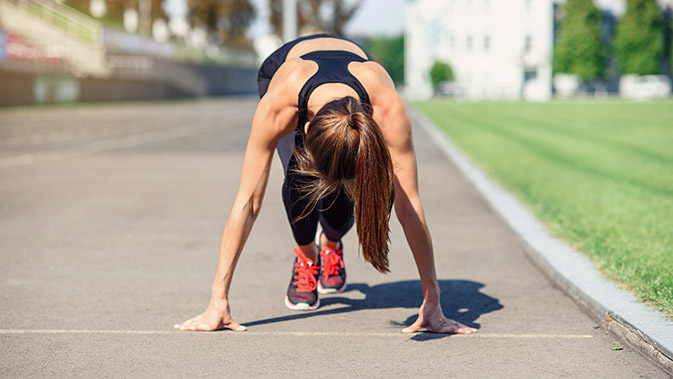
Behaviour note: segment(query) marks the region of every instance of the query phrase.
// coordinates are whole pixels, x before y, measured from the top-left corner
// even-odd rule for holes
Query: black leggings
[[[297,164],[294,154],[294,145],[303,145],[303,127],[298,126],[297,130],[281,138],[277,146],[277,150],[283,166],[285,178],[282,188],[282,195],[288,219],[297,245],[308,245],[314,240],[319,221],[327,238],[332,241],[339,241],[342,237],[354,225],[354,204],[344,191],[323,197],[311,212],[306,213],[310,208],[309,201],[302,190],[303,186],[316,178],[298,175],[295,170]],[[297,42],[321,36],[309,36],[287,43],[270,55],[261,66],[258,73],[258,87],[260,98],[266,93],[272,77],[285,60],[288,52]]]
[[[289,168],[285,168],[286,175],[282,188],[282,195],[288,219],[297,245],[309,245],[315,237],[318,223],[319,221],[327,238],[332,241],[339,241],[342,237],[354,224],[353,203],[344,191],[330,195],[320,199],[312,211],[306,214],[311,205],[302,190],[302,184],[314,179],[298,175],[293,169],[292,165],[297,163],[292,156]]]

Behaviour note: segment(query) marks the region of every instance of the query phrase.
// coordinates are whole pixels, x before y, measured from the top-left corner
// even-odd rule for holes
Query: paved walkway
[[[280,200],[281,168],[276,159],[263,210],[241,259],[231,293],[232,312],[237,321],[249,327],[248,332],[189,333],[172,331],[172,325],[206,308],[222,230],[237,187],[244,147],[255,103],[253,99],[189,102],[104,105],[0,111],[0,329],[0,376],[5,377],[160,377],[285,377],[303,375],[318,377],[547,377],[664,378],[668,376],[639,353],[602,330],[528,261],[518,240],[427,137],[416,129],[421,191],[436,250],[444,313],[481,331],[473,336],[446,336],[424,333],[408,336],[399,330],[415,318],[421,299],[415,266],[398,223],[393,220],[392,274],[382,276],[359,259],[353,232],[344,242],[350,284],[346,293],[324,297],[320,310],[304,313],[288,311],[282,303],[290,273],[292,241]]]

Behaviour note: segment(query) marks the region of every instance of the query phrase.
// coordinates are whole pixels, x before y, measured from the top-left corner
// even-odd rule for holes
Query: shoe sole
[[[314,305],[310,306],[309,304],[305,303],[294,304],[290,302],[288,297],[286,295],[285,300],[285,305],[288,309],[301,311],[314,310],[320,307],[320,299],[318,299]]]
[[[318,284],[317,289],[320,294],[327,294],[334,293],[343,292],[347,286],[347,284],[345,281],[341,288],[335,289],[337,288],[323,288],[323,287],[319,281]]]

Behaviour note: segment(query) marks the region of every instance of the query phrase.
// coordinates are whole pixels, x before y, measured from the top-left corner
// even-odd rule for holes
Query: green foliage
[[[655,74],[659,73],[659,64],[664,52],[664,15],[657,5],[655,0],[627,0],[627,11],[618,25],[614,42],[620,70],[624,74],[631,73],[641,75]]]
[[[604,77],[607,52],[601,37],[601,24],[602,20],[601,13],[591,0],[568,0],[565,5],[563,18],[560,25],[559,38],[555,48],[553,65],[555,72],[574,74],[585,81]]]
[[[439,61],[435,61],[432,66],[430,70],[430,76],[432,85],[435,86],[439,83],[445,81],[449,81],[454,79],[454,74],[452,69],[449,63]]]
[[[405,58],[404,51],[404,36],[401,35],[396,37],[380,37],[368,39],[366,42],[366,49],[375,59],[379,63],[386,69],[395,84],[399,84],[404,82],[404,62]]]
[[[106,1],[106,12],[104,16],[99,19],[103,24],[117,28],[123,28],[123,14],[126,8],[133,8],[137,10],[139,6],[139,0],[128,0],[126,1]],[[151,16],[152,20],[161,19],[166,20],[168,18],[163,9],[162,0],[151,0]],[[91,16],[89,10],[90,4],[90,0],[65,0],[64,4],[73,8],[87,15]]]
[[[644,300],[673,318],[673,219],[673,148],[673,129],[670,122],[673,117],[673,102],[667,101],[641,103],[619,101],[597,102],[593,104],[565,102],[536,103],[464,103],[433,101],[419,104],[420,108],[489,174],[504,187],[511,191],[543,221],[551,232],[591,258],[599,269]]]

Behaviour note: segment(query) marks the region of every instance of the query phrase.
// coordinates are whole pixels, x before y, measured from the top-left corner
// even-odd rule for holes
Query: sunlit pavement
[[[0,375],[4,377],[128,376],[141,377],[248,376],[285,377],[303,375],[318,377],[608,377],[613,378],[668,377],[631,347],[617,341],[556,288],[527,259],[517,239],[420,129],[415,131],[421,191],[434,242],[445,315],[480,330],[475,336],[447,336],[425,333],[406,335],[399,331],[414,320],[422,298],[418,276],[399,224],[393,216],[392,274],[380,275],[358,256],[354,230],[344,242],[349,285],[345,293],[322,297],[320,310],[300,313],[285,309],[283,300],[291,272],[293,243],[280,196],[282,169],[275,159],[263,209],[239,263],[230,297],[233,319],[249,327],[247,332],[190,333],[173,331],[172,325],[203,311],[207,305],[223,228],[236,192],[245,145],[256,102],[252,99],[89,105],[56,108],[0,110],[0,347]]]

